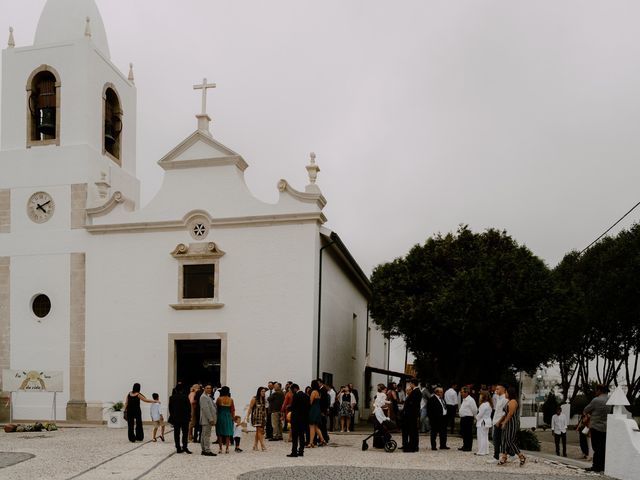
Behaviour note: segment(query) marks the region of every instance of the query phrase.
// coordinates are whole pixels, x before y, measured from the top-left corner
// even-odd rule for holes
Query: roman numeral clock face
[[[29,198],[27,206],[27,212],[30,219],[36,223],[44,223],[50,219],[54,212],[55,205],[51,196],[45,192],[36,192]]]

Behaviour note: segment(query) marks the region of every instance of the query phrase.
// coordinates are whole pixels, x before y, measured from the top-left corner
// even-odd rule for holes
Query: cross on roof
[[[207,115],[206,107],[207,97],[207,90],[211,88],[217,88],[215,83],[208,84],[205,77],[202,84],[194,85],[193,88],[195,90],[202,90],[202,115]]]

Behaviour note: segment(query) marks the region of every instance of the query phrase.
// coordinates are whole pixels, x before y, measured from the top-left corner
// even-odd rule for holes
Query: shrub
[[[589,397],[583,394],[580,394],[575,397],[571,403],[571,415],[580,415],[588,404],[590,402]]]
[[[124,406],[123,402],[119,401],[119,402],[114,403],[111,408],[111,410],[116,411],[122,411],[124,407]]]
[[[531,430],[519,430],[517,435],[519,447],[524,450],[535,451],[540,451],[540,443],[535,433]]]

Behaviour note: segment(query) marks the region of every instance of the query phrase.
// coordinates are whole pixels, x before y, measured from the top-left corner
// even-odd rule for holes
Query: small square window
[[[219,293],[220,283],[218,278],[220,273],[219,260],[225,253],[217,247],[213,241],[208,243],[178,244],[171,254],[179,263],[177,267],[178,278],[177,303],[169,305],[176,310],[188,310],[219,309],[225,305],[219,301]]]
[[[213,299],[215,290],[215,264],[195,264],[193,265],[183,265],[183,299]]]

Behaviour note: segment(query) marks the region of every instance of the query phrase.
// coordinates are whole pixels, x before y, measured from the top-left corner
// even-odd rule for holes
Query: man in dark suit
[[[309,417],[310,401],[309,396],[302,392],[297,384],[293,384],[290,389],[293,393],[293,398],[290,406],[291,418],[292,450],[288,457],[300,457],[304,455],[305,437],[309,427]]]
[[[193,453],[188,448],[188,428],[191,417],[191,405],[188,397],[184,392],[184,388],[182,384],[178,384],[174,389],[169,401],[168,409],[169,413],[168,422],[174,426],[174,440],[177,453],[185,453],[189,454]],[[182,433],[182,442],[180,442],[180,433]]]
[[[447,408],[443,398],[444,393],[442,388],[439,387],[435,389],[434,393],[428,401],[427,408],[427,412],[431,426],[431,430],[430,437],[432,450],[437,450],[436,445],[436,437],[439,436],[440,440],[440,450],[448,450],[447,444]]]
[[[325,385],[322,379],[318,379],[320,398],[321,419],[320,424],[320,429],[323,437],[328,444],[330,439],[329,434],[327,428],[327,420],[329,415],[330,403],[330,399],[329,394]]]
[[[419,437],[418,424],[420,417],[420,404],[422,399],[422,395],[416,379],[412,379],[407,386],[408,394],[405,400],[403,412],[402,437],[403,452],[419,452]]]

